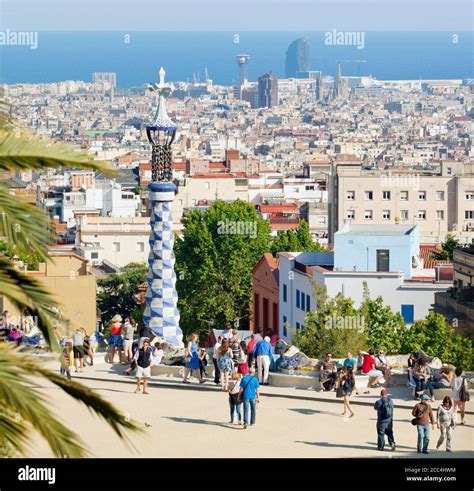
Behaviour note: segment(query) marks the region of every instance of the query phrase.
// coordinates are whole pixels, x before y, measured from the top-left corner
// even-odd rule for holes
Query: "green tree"
[[[115,314],[120,314],[123,318],[132,316],[136,320],[140,318],[137,296],[139,292],[139,286],[145,282],[147,277],[148,267],[146,263],[129,263],[118,273],[113,273],[106,278],[97,281],[99,289],[97,296],[97,305],[101,313],[102,322],[108,323]]]
[[[453,255],[454,249],[463,247],[461,243],[453,235],[447,234],[446,241],[442,243],[442,249],[439,253],[435,253],[436,259],[445,260],[453,260]]]
[[[28,270],[38,270],[39,265],[42,260],[41,255],[33,251],[23,250],[11,243],[4,241],[0,241],[0,254],[4,255],[10,259],[21,261],[24,263]]]
[[[388,354],[398,354],[400,351],[400,332],[405,329],[405,323],[403,318],[400,313],[394,313],[390,306],[384,305],[383,298],[380,296],[375,299],[370,298],[369,292],[366,284],[364,282],[364,298],[359,310],[360,315],[363,317],[368,346],[375,349],[383,348]]]
[[[304,252],[325,251],[324,247],[319,243],[314,241],[309,231],[308,223],[302,219],[297,230],[278,231],[276,236],[272,241],[270,249],[275,258],[279,252]]]
[[[0,455],[9,457],[24,454],[28,448],[28,444],[34,429],[46,440],[55,456],[82,457],[86,455],[86,448],[78,435],[68,428],[56,417],[37,388],[46,382],[54,384],[77,401],[81,402],[105,420],[122,439],[126,437],[124,429],[138,430],[136,423],[129,421],[109,403],[93,391],[74,381],[70,382],[46,368],[40,361],[6,344],[0,347],[0,403],[2,410],[0,417]],[[31,169],[40,171],[49,167],[84,168],[111,172],[102,164],[92,160],[88,155],[71,148],[14,136],[11,132],[12,124],[3,119],[0,112],[0,171],[14,172]],[[42,261],[48,261],[47,247],[52,241],[48,218],[43,211],[9,193],[9,189],[0,185],[0,236],[16,250],[37,254]],[[57,304],[50,293],[37,279],[18,270],[11,257],[0,253],[0,296],[6,297],[19,312],[36,317],[40,331],[53,350],[58,349],[51,324]]]
[[[195,331],[204,335],[212,328],[223,327],[225,322],[240,319],[243,326],[247,325],[249,320],[249,306],[252,296],[252,270],[262,254],[269,250],[270,228],[268,222],[259,219],[254,207],[250,204],[238,200],[230,204],[217,200],[207,211],[193,210],[183,218],[184,229],[182,238],[177,238],[175,244],[178,302],[181,319],[180,323],[185,334]]]
[[[367,342],[362,319],[354,305],[353,300],[345,297],[341,294],[332,299],[328,297],[326,289],[313,283],[313,294],[316,299],[316,309],[309,312],[305,320],[306,326],[300,330],[295,332],[293,343],[308,356],[315,358],[321,358],[326,352],[330,352],[336,357],[342,357],[349,351],[356,353],[361,349],[365,348]]]
[[[420,349],[432,356],[440,358],[443,362],[452,364],[460,367],[464,369],[472,369],[474,366],[474,353],[472,340],[468,337],[456,335],[453,329],[447,325],[445,317],[440,314],[430,312],[426,319],[414,322],[412,326],[402,331],[400,352],[407,353]]]

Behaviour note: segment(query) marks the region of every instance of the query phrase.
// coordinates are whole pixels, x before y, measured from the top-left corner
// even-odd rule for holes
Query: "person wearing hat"
[[[428,454],[429,439],[430,433],[430,422],[433,429],[435,428],[435,418],[430,404],[431,400],[430,396],[423,394],[420,402],[416,404],[412,412],[414,419],[412,422],[417,428],[418,437],[417,442],[417,452],[420,453]]]
[[[390,397],[390,395],[386,389],[382,389],[380,394],[381,398],[374,403],[374,408],[377,412],[377,426],[376,424],[378,438],[377,439],[377,447],[379,451],[383,451],[385,444],[385,435],[387,435],[388,442],[392,451],[396,451],[396,446],[393,433],[393,415],[394,405],[393,401]]]

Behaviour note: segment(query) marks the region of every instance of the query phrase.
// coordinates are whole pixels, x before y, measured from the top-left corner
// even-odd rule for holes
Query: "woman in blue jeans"
[[[236,411],[238,419],[236,423],[241,425],[243,424],[241,408],[242,408],[242,402],[236,403],[240,392],[241,374],[239,373],[232,373],[232,379],[233,383],[229,391],[230,420],[230,424],[234,423],[234,414]]]

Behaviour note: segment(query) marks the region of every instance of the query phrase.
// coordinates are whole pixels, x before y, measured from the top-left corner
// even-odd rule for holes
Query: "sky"
[[[0,30],[45,31],[49,30],[106,31],[232,31],[236,33],[246,31],[328,31],[333,29],[355,31],[446,31],[451,32],[472,31],[474,26],[473,0],[0,0]]]

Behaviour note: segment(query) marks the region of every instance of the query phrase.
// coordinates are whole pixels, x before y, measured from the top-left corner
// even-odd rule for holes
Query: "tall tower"
[[[179,325],[180,316],[177,307],[176,275],[174,270],[175,258],[173,250],[174,240],[172,229],[171,203],[175,197],[176,186],[172,181],[172,156],[171,145],[175,137],[177,127],[167,114],[166,105],[164,94],[171,92],[171,87],[164,82],[165,72],[161,66],[159,73],[159,83],[150,84],[149,89],[158,93],[159,97],[158,108],[152,124],[146,127],[147,137],[152,146],[152,178],[149,186],[149,197],[152,209],[150,222],[151,228],[150,240],[149,269],[147,280],[146,305],[143,317],[144,322],[156,335],[164,338],[166,342],[179,347],[183,345],[183,335]]]
[[[239,86],[243,85],[246,80],[248,80],[248,62],[250,58],[250,56],[245,54],[240,54],[236,56],[236,58],[238,69],[237,85]]]
[[[304,72],[309,70],[309,38],[299,38],[291,43],[286,52],[285,63],[285,72],[286,78],[297,78],[297,72]]]
[[[278,105],[278,78],[274,74],[270,73],[266,73],[258,78],[258,107],[266,107],[270,108]]]

